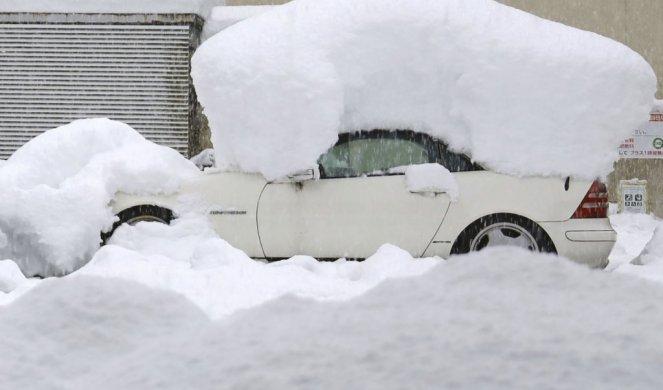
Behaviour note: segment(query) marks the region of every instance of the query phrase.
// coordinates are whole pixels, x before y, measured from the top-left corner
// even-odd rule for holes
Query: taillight
[[[586,218],[607,218],[609,205],[608,200],[608,193],[606,185],[598,181],[594,181],[587,193],[571,218],[575,219]]]

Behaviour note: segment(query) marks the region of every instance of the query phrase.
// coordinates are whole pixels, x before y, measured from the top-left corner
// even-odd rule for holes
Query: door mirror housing
[[[288,181],[292,182],[296,182],[298,183],[306,181],[315,180],[319,178],[319,170],[314,168],[298,171],[288,175],[287,176]]]

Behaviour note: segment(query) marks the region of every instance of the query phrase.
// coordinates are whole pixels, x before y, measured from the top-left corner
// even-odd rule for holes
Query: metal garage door
[[[89,23],[92,16],[78,15],[76,19],[79,23],[54,23],[52,16],[47,23],[32,22],[10,23],[0,21],[0,158],[7,158],[20,146],[43,131],[81,118],[96,117],[109,117],[129,124],[149,139],[163,145],[172,147],[186,155],[188,150],[191,98],[191,91],[189,75],[192,38],[192,24],[122,23],[122,16],[104,16],[115,23]],[[62,17],[66,21],[73,16]]]

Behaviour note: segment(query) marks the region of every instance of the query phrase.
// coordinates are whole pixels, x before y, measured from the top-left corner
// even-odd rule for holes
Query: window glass
[[[394,133],[386,133],[381,136],[375,134],[371,136],[360,134],[351,135],[345,140],[335,146],[319,159],[323,177],[355,177],[365,175],[379,175],[388,174],[390,169],[395,167],[427,163],[435,161],[435,156],[430,156],[429,150],[426,145],[413,139],[395,137]]]
[[[333,147],[325,154],[320,157],[319,161],[321,173],[321,177],[352,177],[352,171],[350,167],[349,156],[349,142],[344,142]]]
[[[482,168],[478,165],[473,163],[467,155],[451,152],[445,144],[438,142],[438,149],[439,151],[437,161],[451,172],[464,172],[482,170]]]
[[[384,174],[388,172],[390,168],[409,165],[426,163],[430,162],[427,149],[422,145],[411,140],[382,138],[355,139],[349,143],[350,147],[350,165],[356,175]]]

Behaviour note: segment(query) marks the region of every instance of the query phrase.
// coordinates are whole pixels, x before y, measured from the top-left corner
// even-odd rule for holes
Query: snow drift
[[[569,175],[590,179],[610,172],[620,141],[648,117],[656,88],[656,78],[650,66],[634,51],[608,38],[548,21],[490,0],[297,0],[231,26],[203,43],[193,57],[192,74],[198,94],[210,123],[218,164],[261,173],[271,179],[311,166],[337,139],[337,133],[365,129],[410,129],[428,133],[447,141],[454,150],[469,153],[473,159],[497,171],[522,175]]]
[[[98,251],[90,262],[69,277],[92,276],[118,278],[136,282],[150,287],[176,292],[186,297],[214,319],[224,317],[240,309],[246,309],[288,294],[319,300],[341,300],[358,296],[387,279],[421,275],[440,262],[440,258],[413,259],[411,255],[396,247],[385,245],[363,262],[355,262],[342,259],[332,262],[320,262],[309,256],[296,256],[290,259],[268,264],[251,259],[243,252],[231,246],[216,234],[205,216],[188,215],[176,220],[170,226],[157,223],[139,223],[134,226],[123,225],[117,229],[109,243]]]
[[[157,145],[146,140],[128,125],[106,119],[88,119],[75,122],[46,132],[35,138],[16,151],[0,168],[0,236],[0,259],[6,258],[13,259],[27,276],[37,275],[46,276],[67,273],[79,267],[90,259],[100,245],[100,232],[111,227],[115,218],[108,204],[117,191],[133,193],[174,192],[183,179],[199,173],[196,166],[171,149]]]
[[[87,276],[46,281],[0,311],[0,388],[87,388],[104,389],[133,388],[194,389],[235,388],[546,388],[550,387],[618,389],[658,387],[663,380],[660,352],[663,348],[663,312],[655,309],[663,299],[663,287],[631,277],[592,270],[555,257],[502,247],[448,260],[420,277],[388,281],[358,298],[340,302],[323,302],[286,296],[219,321],[209,321],[203,313],[181,296],[127,281]]]

